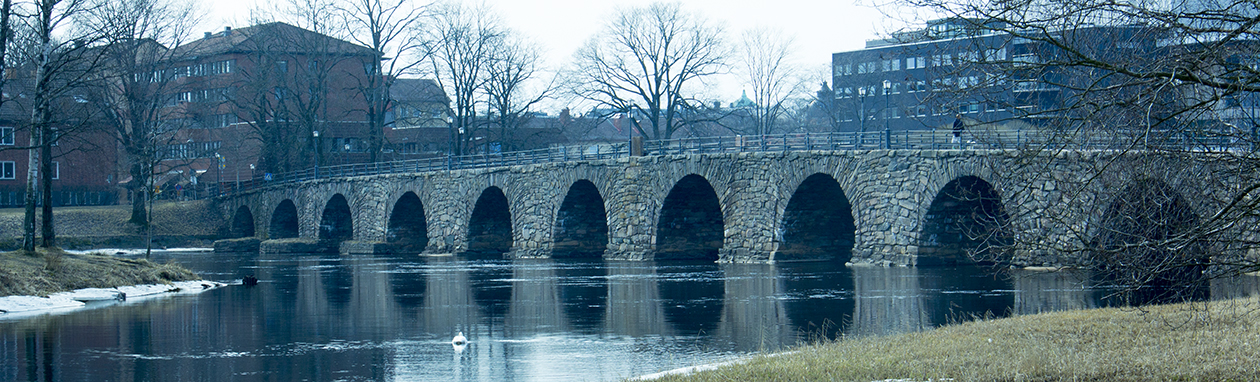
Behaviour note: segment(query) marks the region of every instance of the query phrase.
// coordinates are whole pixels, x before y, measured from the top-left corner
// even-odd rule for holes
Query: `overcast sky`
[[[829,62],[831,53],[862,48],[865,41],[888,29],[890,22],[874,8],[858,4],[864,0],[686,0],[681,3],[689,10],[696,11],[724,24],[730,39],[736,38],[742,30],[760,26],[779,29],[795,38],[795,62],[815,72],[822,72]],[[629,7],[650,4],[651,0],[487,0],[489,4],[511,28],[536,41],[546,49],[546,58],[550,67],[557,67],[567,64],[574,51],[599,29],[618,7]],[[242,27],[248,15],[248,10],[257,0],[221,0],[209,5],[212,12],[207,24],[207,29],[220,30],[224,26]],[[739,98],[742,86],[731,76],[717,80],[713,89],[704,96],[728,103]]]

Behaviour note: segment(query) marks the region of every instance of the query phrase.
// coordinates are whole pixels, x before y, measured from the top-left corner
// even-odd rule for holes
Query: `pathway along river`
[[[850,268],[820,262],[767,265],[529,260],[521,261],[318,254],[286,255],[171,252],[155,255],[157,261],[174,259],[212,280],[232,281],[253,273],[262,281],[255,287],[235,285],[195,295],[145,300],[60,314],[0,322],[0,380],[134,380],[247,381],[300,380],[513,381],[614,380],[784,348],[824,335],[876,335],[922,330],[982,314],[1006,315],[1103,306],[1106,290],[1085,288],[1077,274],[1009,271],[999,275],[977,268]],[[1260,288],[1256,277],[1213,283],[1210,293],[1218,298],[1249,294]],[[461,330],[472,342],[460,352],[448,341]]]

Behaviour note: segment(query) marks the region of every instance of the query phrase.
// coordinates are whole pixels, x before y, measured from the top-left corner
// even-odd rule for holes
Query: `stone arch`
[[[554,240],[552,258],[600,258],[608,244],[608,220],[603,198],[596,187],[591,181],[583,179],[575,182],[570,186],[556,214],[553,235]]]
[[[475,204],[469,220],[467,235],[468,252],[487,254],[499,254],[508,252],[513,245],[512,218],[508,200],[502,190],[496,186],[490,186],[482,191]]]
[[[943,265],[1004,262],[1010,260],[1005,252],[1010,249],[1013,239],[1009,222],[1010,218],[995,187],[980,177],[968,175],[953,179],[938,191],[928,208],[919,232],[917,265]]]
[[[662,202],[657,224],[655,259],[660,260],[686,259],[693,260],[712,260],[716,261],[724,240],[724,229],[722,209],[715,190],[703,176],[690,174],[677,181]]]
[[[1209,260],[1206,249],[1202,244],[1179,240],[1180,236],[1193,230],[1200,220],[1190,202],[1178,191],[1162,180],[1153,178],[1140,178],[1131,182],[1112,198],[1105,209],[1092,242],[1094,252],[1091,259],[1098,276],[1108,282],[1124,286],[1126,290],[1122,297],[1130,304],[1160,303],[1205,298],[1207,294],[1203,273]]]
[[[822,173],[816,173],[803,180],[793,193],[785,208],[779,231],[781,235],[779,246],[772,257],[773,261],[816,260],[835,260],[846,262],[851,258],[856,236],[856,229],[852,206],[849,199],[837,181],[832,176]]]
[[[388,218],[385,242],[396,245],[398,250],[409,251],[421,251],[427,247],[429,239],[426,215],[423,204],[418,196],[413,192],[409,191],[398,198],[393,207]]]
[[[297,208],[292,199],[283,199],[276,207],[273,211],[270,221],[268,232],[269,239],[277,239],[294,238],[299,237],[299,220]]]
[[[322,212],[320,221],[318,237],[319,241],[323,242],[330,245],[335,245],[343,241],[348,240],[353,238],[353,220],[351,211],[347,199],[340,192],[332,196],[325,205]]]
[[[243,238],[255,236],[255,221],[252,213],[247,205],[240,205],[233,214],[232,222],[229,231],[232,238]]]

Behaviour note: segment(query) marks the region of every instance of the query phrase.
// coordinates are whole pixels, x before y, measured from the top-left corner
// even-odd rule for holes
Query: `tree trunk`
[[[144,166],[139,161],[139,159],[132,159],[137,162],[132,164],[130,171],[132,179],[128,185],[129,190],[132,192],[132,208],[130,222],[144,228],[148,223],[145,208],[145,198],[141,195],[148,195],[142,191],[148,182]],[[139,155],[132,153],[133,158],[139,158]]]
[[[43,201],[41,215],[42,219],[41,230],[42,242],[41,246],[46,248],[56,246],[53,216],[53,202],[51,186],[52,175],[51,154],[51,145],[55,138],[49,128],[47,122],[42,125],[42,136],[40,166],[40,177],[42,181],[42,189]],[[46,116],[43,121],[50,119]]]
[[[25,211],[23,225],[24,232],[23,241],[23,250],[30,251],[34,251],[36,245],[35,240],[36,226],[35,219],[36,193],[38,157],[38,152],[35,148],[27,149],[28,153],[27,177],[24,203]],[[31,129],[30,138],[30,145],[33,147],[38,144],[38,134],[35,129]]]

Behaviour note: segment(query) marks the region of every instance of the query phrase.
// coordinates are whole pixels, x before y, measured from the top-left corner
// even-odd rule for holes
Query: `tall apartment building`
[[[969,123],[1009,124],[1035,126],[1049,119],[1064,117],[1061,110],[1079,94],[1067,89],[1104,85],[1108,79],[1076,68],[1060,68],[1048,63],[1056,62],[1064,52],[1045,43],[994,32],[1005,27],[999,23],[989,24],[967,19],[943,19],[929,22],[925,29],[897,34],[888,39],[868,41],[865,49],[833,54],[832,61],[836,118],[841,131],[919,130],[949,128],[958,117]],[[1140,26],[1084,26],[1072,31],[1073,38],[1094,44],[1089,48],[1119,57],[1145,58],[1160,51],[1159,36]]]
[[[366,94],[372,63],[382,58],[380,53],[365,47],[280,22],[275,22],[237,29],[228,28],[175,48],[169,63],[152,75],[155,80],[171,81],[164,122],[179,138],[164,150],[166,162],[173,168],[184,167],[203,182],[230,183],[280,172],[309,168],[318,164],[334,164],[361,161],[368,134]]]

